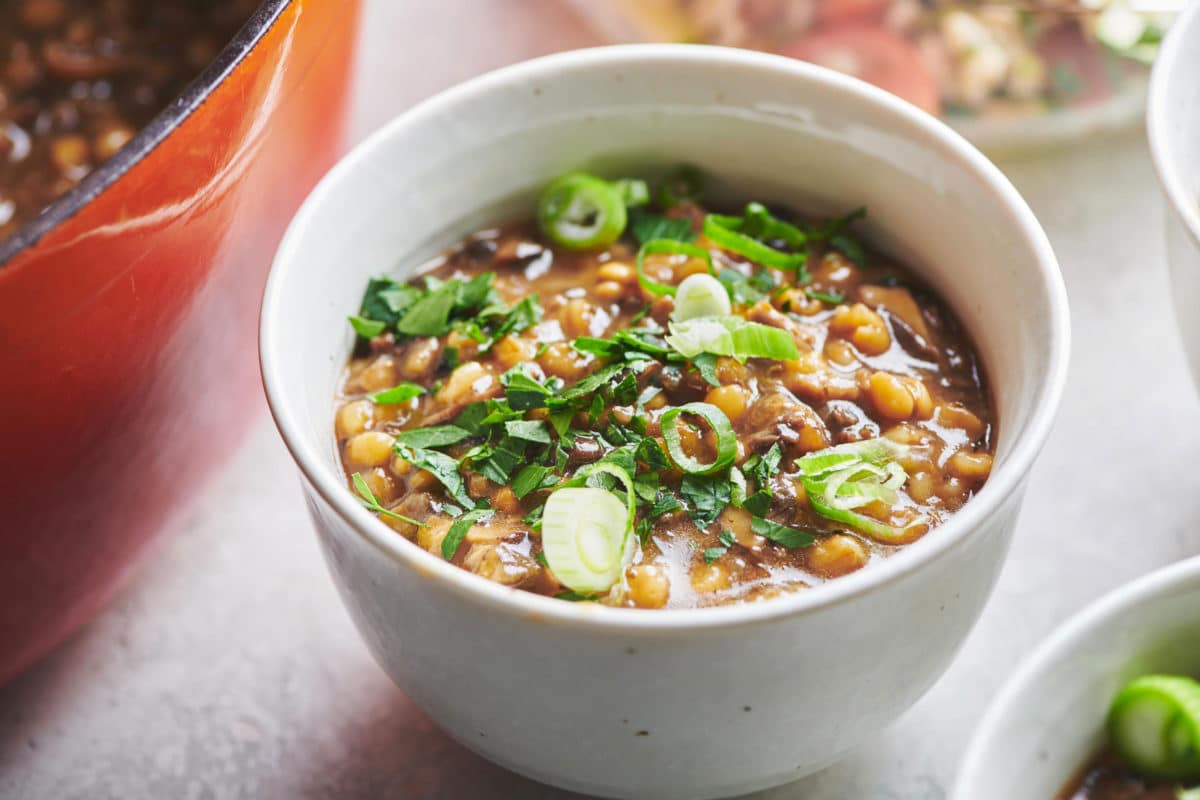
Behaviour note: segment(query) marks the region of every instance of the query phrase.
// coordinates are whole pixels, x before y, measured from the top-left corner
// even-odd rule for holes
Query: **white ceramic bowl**
[[[1200,3],[1192,2],[1173,25],[1158,56],[1152,73],[1147,112],[1147,126],[1150,149],[1159,180],[1168,201],[1169,210],[1166,226],[1167,247],[1175,312],[1194,379],[1200,381]]]
[[[793,780],[828,764],[908,708],[944,671],[982,608],[1005,557],[1030,466],[1049,429],[1062,389],[1069,345],[1065,291],[1050,247],[1031,212],[1001,173],[959,136],[931,117],[864,83],[788,59],[727,49],[674,45],[643,45],[574,52],[517,65],[476,79],[419,105],[365,142],[332,171],[298,214],[279,251],[264,302],[261,348],[265,387],[280,430],[299,466],[324,552],[346,605],[378,661],[418,705],[468,748],[535,779],[585,792],[618,797],[702,798],[740,793]],[[693,162],[739,193],[818,210],[870,209],[870,233],[881,246],[908,261],[946,297],[974,335],[994,385],[1000,422],[996,466],[988,484],[952,521],[886,562],[812,591],[757,604],[694,610],[648,612],[567,603],[495,585],[450,565],[397,536],[357,504],[340,474],[332,432],[333,394],[353,340],[344,318],[355,310],[368,275],[406,271],[476,227],[530,212],[537,190],[556,174],[583,166],[621,175],[630,164],[669,166]]]
[[[1054,800],[1060,790],[1104,744],[1104,721],[1110,702],[1122,686],[1136,676],[1152,673],[1200,675],[1200,558],[1194,558],[1147,575],[1102,598],[1055,631],[1033,654],[996,697],[969,746],[951,800]]]

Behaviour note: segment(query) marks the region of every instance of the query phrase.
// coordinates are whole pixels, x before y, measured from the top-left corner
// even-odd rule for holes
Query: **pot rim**
[[[1070,331],[1066,289],[1049,240],[1018,191],[995,165],[946,124],[881,89],[834,71],[775,55],[693,44],[636,44],[583,49],[542,57],[492,71],[439,93],[398,116],[353,149],[320,182],[301,207],[285,235],[269,275],[261,314],[260,361],[268,404],[281,435],[305,481],[327,506],[385,557],[442,584],[445,589],[497,613],[608,633],[686,634],[697,629],[726,629],[815,613],[890,585],[957,549],[1017,492],[1050,431],[1067,378]],[[282,290],[309,221],[344,174],[359,169],[402,130],[447,118],[454,108],[502,87],[575,70],[668,63],[710,67],[715,63],[737,68],[788,73],[800,85],[816,85],[848,95],[858,102],[885,108],[900,124],[927,138],[973,175],[1010,210],[1016,231],[1028,241],[1052,318],[1046,373],[1034,379],[1033,392],[1039,402],[1023,429],[1015,433],[1011,451],[980,493],[930,536],[881,563],[820,587],[763,602],[689,609],[651,611],[570,603],[493,583],[434,556],[392,532],[357,502],[319,452],[307,443],[300,414],[291,401],[275,355],[286,346],[278,337]]]
[[[146,157],[178,127],[195,112],[253,50],[293,0],[261,0],[255,11],[212,62],[176,97],[111,158],[104,162],[68,191],[57,198],[40,213],[7,238],[0,240],[0,271],[17,256],[33,247],[60,225],[72,218],[84,207],[113,185],[126,173]]]

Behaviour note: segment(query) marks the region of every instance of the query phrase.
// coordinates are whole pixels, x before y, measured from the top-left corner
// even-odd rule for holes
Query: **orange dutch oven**
[[[339,153],[358,16],[358,0],[265,0],[236,38],[192,85],[121,151],[8,240],[0,241],[0,683],[22,670],[98,612],[122,585],[148,544],[231,451],[258,415],[260,391],[254,334],[262,287],[277,241],[302,199]]]

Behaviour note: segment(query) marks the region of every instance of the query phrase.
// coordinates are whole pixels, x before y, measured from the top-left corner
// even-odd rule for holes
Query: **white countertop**
[[[291,462],[264,413],[250,440],[116,604],[51,657],[0,692],[0,798],[27,799],[292,798],[532,798],[542,800],[569,796],[506,773],[464,750],[440,733],[374,665],[335,595],[310,528]],[[755,796],[763,800],[939,800],[947,795],[963,747],[988,700],[1020,660],[1057,623],[1103,592],[1157,567],[1200,552],[1200,469],[1196,468],[1198,409],[1171,318],[1161,233],[1164,213],[1140,131],[1002,164],[1045,225],[1063,266],[1072,304],[1074,344],[1070,381],[1057,426],[1037,467],[1011,556],[991,602],[953,667],[917,706],[838,765],[793,785]],[[355,125],[359,136],[422,96],[477,72],[522,57],[591,41],[554,0],[371,0]]]

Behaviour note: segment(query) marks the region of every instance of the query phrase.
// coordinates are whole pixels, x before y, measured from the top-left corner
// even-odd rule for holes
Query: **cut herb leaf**
[[[692,364],[705,382],[711,386],[716,387],[722,386],[716,372],[716,365],[717,355],[710,353],[700,353],[691,359]]]
[[[458,468],[458,463],[454,458],[434,450],[410,447],[398,442],[396,448],[399,455],[414,466],[429,472],[442,484],[450,498],[461,506],[468,508],[474,506],[474,501],[466,491],[463,479]]]
[[[735,537],[732,531],[727,529],[722,531],[718,536],[719,546],[710,547],[704,550],[703,554],[706,565],[710,565],[722,556],[726,554],[736,543]]]
[[[352,477],[352,481],[360,502],[363,506],[372,511],[422,528],[424,523],[390,510],[382,506],[365,481],[361,473],[355,472]]]
[[[471,528],[478,521],[495,513],[490,508],[478,508],[466,512],[452,523],[442,541],[441,550],[443,557],[446,561],[452,561],[459,547]]]
[[[753,532],[787,548],[809,547],[815,541],[815,537],[810,533],[781,525],[761,517],[754,516],[751,522],[751,528]]]
[[[506,398],[512,409],[522,411],[544,407],[551,392],[548,387],[524,373],[519,365],[501,376],[501,382],[506,388]]]
[[[425,393],[425,389],[416,383],[408,382],[403,382],[392,388],[376,393],[370,397],[373,403],[380,405],[393,405],[407,402]]]
[[[698,475],[688,474],[683,477],[680,486],[680,493],[687,506],[687,512],[697,527],[703,530],[713,523],[731,501],[731,486],[726,476],[718,475]]]
[[[426,294],[412,305],[397,324],[397,329],[400,333],[413,336],[438,336],[447,332],[449,315],[458,296],[458,281],[451,281]]]
[[[806,289],[805,293],[809,298],[832,305],[841,305],[845,300],[845,295],[839,292],[824,292],[810,289]]]
[[[369,339],[379,335],[387,328],[384,322],[364,318],[357,316],[351,316],[348,319],[351,326],[357,335],[364,338]]]
[[[630,220],[629,227],[635,239],[640,244],[659,239],[671,240],[690,243],[695,240],[696,236],[689,219],[671,218],[640,209],[630,211]]]
[[[404,446],[423,449],[445,447],[465,440],[471,435],[468,431],[456,425],[446,424],[402,431],[396,435],[396,443]]]
[[[522,499],[532,492],[542,488],[547,488],[556,484],[558,480],[550,467],[535,464],[531,464],[522,468],[513,480],[512,487],[514,493],[518,499]]]

